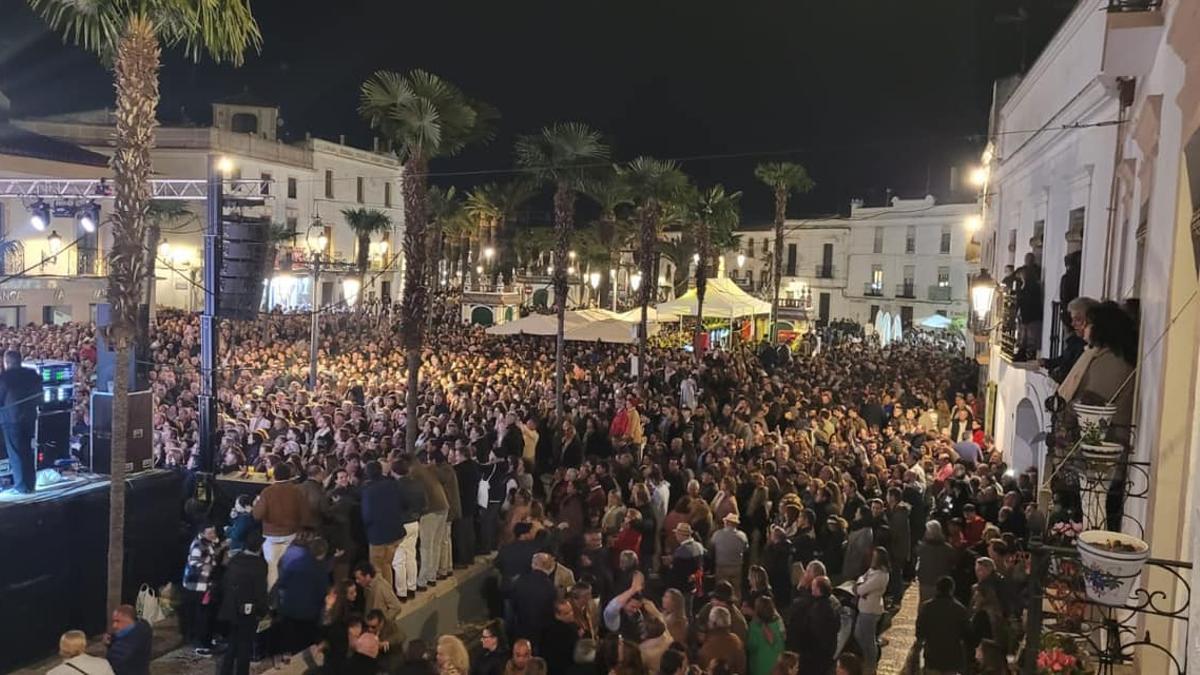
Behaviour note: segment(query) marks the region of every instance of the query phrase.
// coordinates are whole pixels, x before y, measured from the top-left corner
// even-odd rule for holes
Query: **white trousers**
[[[426,513],[419,520],[420,542],[420,569],[417,582],[418,586],[426,586],[432,581],[436,581],[439,568],[443,545],[448,542],[447,519],[447,511]]]
[[[405,522],[405,537],[401,540],[393,558],[392,565],[394,573],[394,589],[398,598],[405,598],[410,593],[415,593],[417,587],[418,569],[417,549],[419,534],[419,521]]]
[[[268,590],[274,586],[279,576],[279,560],[297,535],[293,534],[285,536],[264,536],[263,555],[268,567],[267,574],[267,586]]]

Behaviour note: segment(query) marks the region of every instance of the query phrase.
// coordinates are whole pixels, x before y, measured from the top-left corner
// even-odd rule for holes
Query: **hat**
[[[692,537],[693,533],[691,526],[687,523],[678,523],[674,529],[674,533],[684,538]]]
[[[722,522],[736,524],[734,525],[740,524],[740,519],[738,513],[730,513],[725,515]]]

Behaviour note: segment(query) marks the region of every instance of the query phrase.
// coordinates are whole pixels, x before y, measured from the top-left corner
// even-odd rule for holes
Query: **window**
[[[297,199],[297,182],[296,178],[292,177],[288,177],[287,182],[287,198],[292,199]]]
[[[258,132],[259,128],[259,121],[256,115],[248,113],[234,113],[231,119],[231,131],[235,133],[243,133],[254,134]]]
[[[905,249],[905,254],[911,254],[915,253],[915,243],[916,235],[915,226],[909,225],[906,230]]]
[[[392,207],[392,186],[390,182],[384,182],[384,205],[387,209]]]
[[[881,290],[883,286],[883,269],[882,265],[875,264],[877,265],[872,265],[871,280],[871,285],[874,290]]]
[[[871,324],[874,324],[879,313],[880,309],[880,305],[870,305],[870,318],[869,320]]]
[[[748,258],[752,259],[755,255],[755,242],[756,240],[752,237],[747,237],[747,250],[746,254]]]
[[[942,228],[940,240],[940,254],[949,254],[951,250],[951,230],[949,226],[943,226]]]
[[[884,228],[880,226],[876,226],[874,229],[873,252],[876,253],[883,253]]]
[[[1085,207],[1079,207],[1069,211],[1069,225],[1068,230],[1074,232],[1082,233],[1085,225]]]
[[[325,198],[330,199],[334,199],[334,176],[332,170],[326,170],[324,176]]]
[[[364,202],[364,177],[358,177],[356,183],[356,201],[360,204]]]
[[[766,287],[768,283],[768,270],[764,268],[760,272],[760,287]]]
[[[297,235],[298,229],[298,218],[295,216],[288,216],[286,219],[286,225],[289,232],[292,233],[293,241]]]
[[[272,174],[265,172],[260,173],[261,189],[261,193],[264,195],[270,195],[271,186],[273,178],[272,179]]]
[[[938,268],[937,273],[937,285],[940,287],[948,287],[950,284],[950,267],[943,266]]]
[[[797,254],[797,244],[792,243],[788,245],[785,272],[786,276],[792,277],[796,276]]]
[[[903,280],[906,285],[912,285],[914,281],[915,277],[915,265],[906,265],[903,269]]]

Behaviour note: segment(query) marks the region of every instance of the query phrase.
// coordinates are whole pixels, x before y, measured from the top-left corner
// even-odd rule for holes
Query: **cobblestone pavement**
[[[881,657],[876,675],[901,675],[908,653],[915,640],[915,628],[918,609],[918,584],[911,583],[905,593],[898,611],[892,618],[890,628],[883,634],[888,640],[888,645],[882,649]]]

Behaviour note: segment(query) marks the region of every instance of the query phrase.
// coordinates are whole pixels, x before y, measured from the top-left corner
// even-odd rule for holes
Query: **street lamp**
[[[746,262],[746,258],[745,254],[739,253],[736,260],[738,269],[741,270]]]
[[[217,169],[224,177],[229,177],[233,171],[234,167],[233,161],[228,157],[223,156],[217,160]]]
[[[634,292],[638,291],[642,282],[642,276],[641,272],[636,272],[629,280],[630,286]]]
[[[483,252],[484,258],[490,263],[495,254],[494,248],[490,247],[486,247]]]
[[[305,238],[311,255],[311,287],[310,291],[311,305],[311,311],[309,369],[309,387],[314,393],[317,388],[318,360],[319,316],[318,305],[321,255],[328,247],[328,238],[320,221],[314,221],[310,226]]]
[[[968,232],[973,234],[977,232],[981,229],[983,224],[982,217],[977,214],[973,214],[966,217],[964,225]]]
[[[992,306],[996,290],[996,284],[985,267],[974,280],[971,287],[971,299],[972,307],[976,315],[981,322],[990,310]]]
[[[575,251],[571,250],[568,254],[570,260],[575,260],[577,255]]]
[[[987,182],[989,178],[989,169],[984,166],[973,168],[969,175],[969,180],[972,185],[976,187],[983,187]]]
[[[63,246],[61,237],[57,232],[52,230],[48,238],[48,245],[52,256],[57,256],[57,254],[61,252]]]

